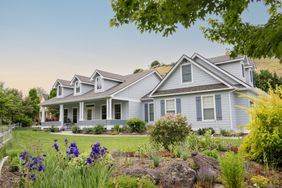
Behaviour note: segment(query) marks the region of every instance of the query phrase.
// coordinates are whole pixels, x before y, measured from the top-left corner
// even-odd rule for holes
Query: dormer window
[[[62,96],[62,87],[59,85],[57,88],[57,96]]]
[[[96,90],[101,90],[102,88],[102,80],[100,76],[96,77],[96,85],[95,83],[96,87]]]
[[[79,94],[80,92],[80,84],[77,80],[75,83],[75,89],[74,87],[75,91],[75,94]]]

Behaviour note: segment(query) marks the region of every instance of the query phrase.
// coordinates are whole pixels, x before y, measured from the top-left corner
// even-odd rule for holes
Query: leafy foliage
[[[144,70],[142,68],[138,68],[134,70],[133,73],[134,74],[142,72]]]
[[[239,154],[235,154],[232,152],[227,152],[220,158],[219,162],[222,174],[223,183],[224,183],[226,187],[233,188],[241,188],[244,180],[245,171],[244,164],[244,158]]]
[[[153,61],[150,65],[151,68],[155,68],[160,66],[162,64],[158,61],[157,60]]]
[[[215,130],[211,127],[207,128],[201,128],[197,130],[197,134],[199,135],[203,135],[209,130],[210,130],[212,135],[213,134],[215,133]]]
[[[184,142],[187,136],[188,136],[191,131],[191,125],[188,125],[187,120],[185,116],[181,116],[180,114],[174,115],[169,114],[163,117],[159,120],[155,122],[155,126],[151,129],[150,136],[151,140],[157,144],[159,144],[165,148],[166,150],[170,150],[170,146]]]
[[[244,54],[254,58],[267,57],[276,57],[282,60],[282,45],[281,41],[282,35],[282,16],[278,9],[281,8],[281,1],[277,0],[269,0],[263,1],[264,5],[268,8],[269,19],[265,25],[253,25],[243,22],[241,18],[242,13],[246,10],[252,1],[246,0],[236,0],[228,1],[212,0],[204,1],[182,0],[175,1],[165,0],[160,1],[140,0],[112,0],[112,7],[115,13],[114,17],[111,19],[110,24],[117,27],[122,25],[132,23],[136,25],[138,29],[142,32],[148,31],[149,32],[163,33],[163,36],[168,36],[175,32],[179,25],[189,28],[198,20],[207,20],[208,17],[217,17],[217,19],[208,19],[209,27],[202,28],[204,35],[210,40],[222,43],[230,44],[234,46],[232,57],[236,54]]]
[[[245,152],[247,156],[252,160],[262,163],[268,164],[272,166],[282,166],[282,160],[281,156],[282,150],[282,95],[282,87],[278,87],[274,90],[270,88],[268,95],[261,94],[257,98],[255,97],[243,95],[245,97],[249,98],[254,104],[252,108],[245,110],[251,115],[252,121],[246,127],[251,131],[244,139],[243,143],[240,148],[241,150]]]
[[[79,126],[73,126],[72,129],[72,133],[80,133],[80,129]]]
[[[282,86],[282,77],[278,77],[276,73],[272,73],[267,70],[262,70],[258,73],[255,73],[255,83],[256,87],[260,88],[261,89],[266,92],[268,92],[269,88],[275,88],[277,86]]]
[[[145,123],[146,125],[145,121],[137,117],[129,119],[126,122],[126,124],[130,127],[131,131],[132,132],[136,132],[140,133],[145,131]]]
[[[97,134],[101,134],[106,131],[105,130],[105,129],[103,125],[98,124],[98,126],[97,124],[94,128],[94,133]]]
[[[218,159],[219,154],[218,151],[214,150],[204,150],[203,153],[208,156],[212,157],[216,159]]]

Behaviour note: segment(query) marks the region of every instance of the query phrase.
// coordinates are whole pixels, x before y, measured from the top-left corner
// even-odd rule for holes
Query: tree
[[[266,92],[268,92],[270,88],[275,88],[277,86],[281,86],[282,84],[282,77],[278,77],[276,73],[272,73],[267,70],[261,70],[259,73],[255,73],[255,83],[256,87],[260,88],[261,89]]]
[[[49,107],[48,110],[50,113],[56,117],[60,116],[59,115],[59,109],[55,107]],[[52,98],[56,97],[57,93],[57,92],[56,88],[54,88],[50,91],[48,99],[52,99]]]
[[[143,71],[143,69],[139,68],[137,69],[135,69],[133,73],[134,74],[139,73]]]
[[[160,66],[162,64],[158,61],[156,60],[152,62],[150,66],[151,68],[155,68]]]
[[[35,88],[31,89],[30,88],[29,95],[25,100],[24,102],[25,110],[25,114],[32,119],[35,120],[38,116],[40,109],[39,105],[40,103],[40,97],[37,92],[37,89]]]
[[[165,0],[154,1],[148,0],[112,0],[112,7],[115,14],[110,22],[111,26],[120,26],[124,24],[134,23],[141,32],[151,32],[162,33],[164,37],[170,35],[175,32],[178,26],[181,25],[187,28],[191,27],[196,21],[201,20],[208,21],[209,26],[201,28],[205,37],[213,41],[233,45],[232,57],[238,54],[243,54],[253,58],[270,57],[274,57],[279,58],[282,62],[282,16],[279,11],[282,5],[281,1],[277,0],[264,0],[263,3],[268,8],[269,18],[266,24],[262,25],[254,25],[242,21],[241,16],[243,12],[247,9],[250,3],[255,2],[248,0],[208,0],[204,1],[192,0],[177,0],[179,1]],[[259,0],[254,1],[259,2]]]

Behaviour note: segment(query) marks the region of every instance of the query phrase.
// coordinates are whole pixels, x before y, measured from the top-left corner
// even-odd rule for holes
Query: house
[[[90,77],[75,75],[70,81],[57,79],[53,87],[57,89],[57,97],[46,101],[41,104],[43,112],[48,107],[58,107],[60,112],[59,121],[45,121],[45,117],[42,116],[42,127],[61,126],[68,122],[76,123],[82,128],[103,124],[107,129],[111,129],[115,124],[124,125],[127,119],[134,117],[139,117],[143,119],[148,123],[152,123],[156,120],[168,113],[180,113],[186,116],[193,129],[195,130],[206,127],[212,127],[216,130],[223,129],[230,129],[238,131],[241,124],[249,123],[250,119],[248,114],[238,106],[250,107],[251,104],[249,100],[238,96],[242,93],[252,95],[256,94],[253,75],[255,67],[252,61],[248,58],[244,56],[237,57],[233,59],[228,56],[221,56],[208,59],[196,53],[191,57],[184,55],[178,60],[174,66],[163,79],[155,70],[146,70],[140,73],[125,75],[119,75],[96,69]]]
[[[142,103],[141,98],[148,93],[152,91],[161,80],[161,76],[154,70],[147,70],[139,73],[127,75],[124,76],[100,70],[95,70],[93,74],[89,77],[79,75],[75,75],[70,81],[58,79],[52,87],[57,89],[57,97],[51,99],[41,103],[43,114],[47,107],[55,107],[59,108],[59,121],[44,121],[46,120],[44,115],[42,115],[42,120],[41,124],[44,129],[51,126],[57,126],[62,127],[67,123],[75,123],[82,128],[94,126],[98,124],[106,125],[106,129],[111,129],[116,124],[123,125],[128,118],[137,117],[142,117]]]

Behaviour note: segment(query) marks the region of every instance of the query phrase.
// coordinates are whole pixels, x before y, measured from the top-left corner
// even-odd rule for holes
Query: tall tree
[[[56,117],[60,116],[59,115],[59,109],[55,107],[49,107],[48,109],[51,114]],[[52,99],[52,98],[56,97],[57,93],[57,92],[56,88],[54,88],[50,91],[48,99]]]
[[[282,4],[280,0],[256,0],[254,1],[248,0],[179,0],[175,1],[171,0],[112,0],[112,7],[115,13],[110,22],[111,26],[119,26],[130,23],[134,23],[141,32],[159,32],[166,36],[170,35],[175,32],[179,25],[189,28],[198,20],[205,20],[209,25],[200,29],[204,32],[204,36],[213,41],[234,45],[231,55],[243,54],[253,58],[270,57],[274,57],[279,58],[282,62],[282,21],[281,8]],[[249,6],[252,2],[262,2],[268,10],[269,16],[267,23],[260,25],[255,25],[242,21],[242,14]]]
[[[282,77],[278,77],[276,73],[272,73],[267,70],[262,70],[259,72],[255,73],[255,83],[256,87],[257,87],[263,90],[263,91],[268,92],[270,88],[276,88],[276,86],[282,86]]]

